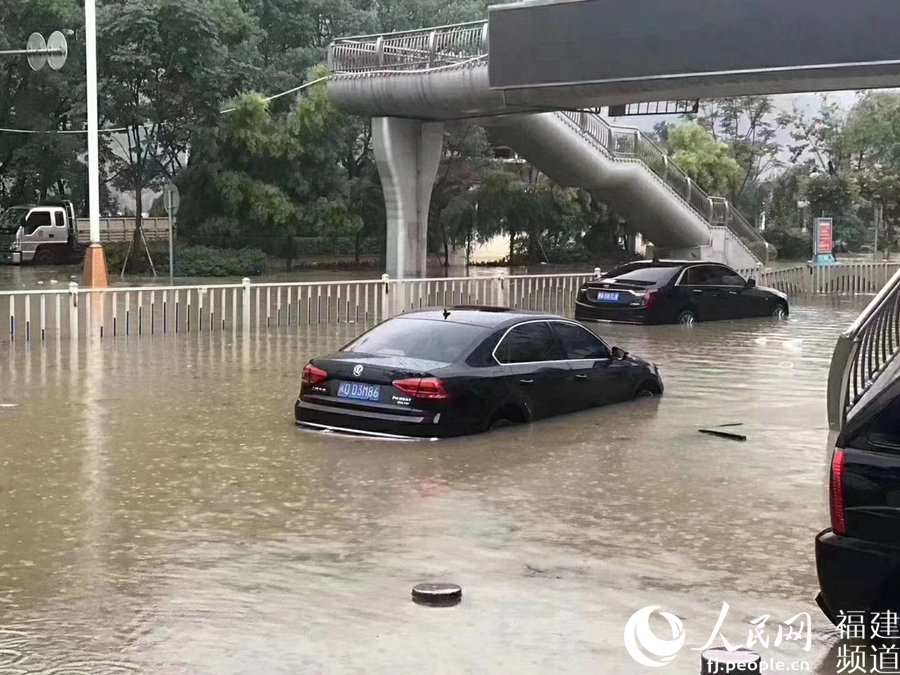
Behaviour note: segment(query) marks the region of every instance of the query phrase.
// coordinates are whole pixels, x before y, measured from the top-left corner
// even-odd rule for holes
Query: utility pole
[[[100,242],[100,203],[99,180],[99,124],[97,86],[96,15],[95,0],[84,0],[85,12],[87,109],[89,193],[90,243],[85,256],[84,282],[87,287],[103,288],[108,286],[108,273],[105,253]]]

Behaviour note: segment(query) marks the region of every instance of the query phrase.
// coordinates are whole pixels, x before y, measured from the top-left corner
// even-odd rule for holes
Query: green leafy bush
[[[202,246],[180,246],[175,249],[175,277],[250,277],[264,274],[269,270],[265,253],[257,249],[224,249]],[[110,273],[117,274],[121,273],[128,247],[128,243],[110,243],[104,245]],[[153,242],[149,244],[150,254],[158,274],[169,274],[168,245],[164,242]],[[132,251],[128,270],[129,274],[147,274],[152,270],[143,247]]]
[[[181,277],[195,277],[256,276],[264,274],[268,270],[266,254],[257,249],[227,250],[201,246],[193,246],[177,250],[175,258],[175,275]]]

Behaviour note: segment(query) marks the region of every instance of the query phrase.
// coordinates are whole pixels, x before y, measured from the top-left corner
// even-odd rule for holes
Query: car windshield
[[[18,207],[13,207],[0,214],[0,233],[7,234],[14,234],[23,223],[28,212],[28,208]]]
[[[612,281],[645,286],[649,286],[666,283],[674,277],[679,268],[675,267],[659,267],[641,266],[639,267],[621,268],[613,271],[601,278],[605,281]]]
[[[466,324],[409,318],[397,318],[384,323],[376,327],[345,347],[342,351],[381,355],[387,355],[449,363],[457,361],[466,349],[480,336],[484,336],[487,332],[485,328]]]

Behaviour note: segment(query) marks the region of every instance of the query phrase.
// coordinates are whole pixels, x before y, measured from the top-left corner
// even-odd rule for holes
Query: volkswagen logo
[[[362,374],[364,369],[363,365],[359,364],[353,367],[353,375],[359,378]]]

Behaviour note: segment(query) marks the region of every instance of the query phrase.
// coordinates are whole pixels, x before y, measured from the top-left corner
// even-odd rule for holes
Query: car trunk
[[[836,533],[865,540],[887,543],[900,547],[900,392],[898,386],[884,394],[888,404],[875,402],[872,411],[856,417],[838,438],[838,449],[833,457],[831,495],[833,521],[838,518]],[[843,510],[844,528],[840,528],[840,514]]]
[[[584,286],[586,299],[590,302],[600,305],[627,305],[632,306],[641,305],[644,301],[648,292],[648,286],[623,282],[607,281],[590,282]]]
[[[419,399],[394,386],[394,382],[433,377],[436,372],[449,364],[441,362],[393,356],[368,355],[348,352],[312,360],[312,365],[328,373],[328,379],[317,385],[304,384],[302,394],[305,399],[318,399],[342,407],[379,410],[387,408],[398,410],[433,410],[439,401],[432,399]]]

